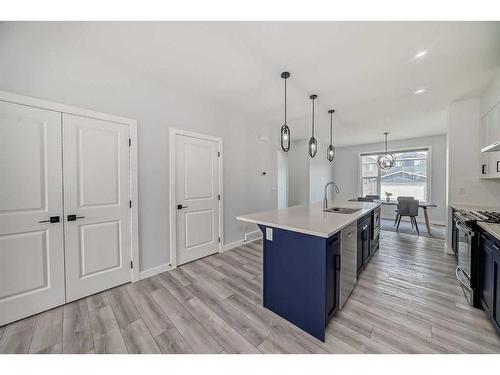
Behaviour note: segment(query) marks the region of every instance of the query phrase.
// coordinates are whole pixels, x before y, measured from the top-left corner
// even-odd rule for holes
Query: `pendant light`
[[[290,134],[290,130],[287,124],[287,110],[286,81],[290,76],[290,72],[282,72],[280,77],[284,79],[284,89],[285,87],[284,94],[284,124],[281,128],[281,132],[280,136],[281,142],[281,147],[284,152],[288,152],[290,148],[290,141],[291,143]]]
[[[335,156],[335,148],[333,145],[332,138],[333,140],[333,113],[336,111],[332,109],[327,112],[330,114],[330,144],[328,148],[327,149],[327,159],[330,163],[331,162],[334,160]]]
[[[317,150],[317,141],[314,137],[314,114],[315,116],[314,110],[315,112],[314,102],[317,97],[318,96],[314,94],[309,97],[312,101],[312,135],[309,141],[308,150],[310,157],[313,158],[316,156]]]
[[[385,153],[377,157],[377,164],[380,169],[387,170],[391,168],[395,165],[396,159],[396,157],[394,153],[392,153],[388,152],[387,141],[388,132],[384,132],[385,138]]]

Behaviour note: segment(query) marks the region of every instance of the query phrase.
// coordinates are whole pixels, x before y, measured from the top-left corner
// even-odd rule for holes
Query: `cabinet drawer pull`
[[[340,255],[337,254],[336,257],[336,268],[339,272],[341,269],[341,259]]]
[[[497,161],[496,166],[497,172],[500,172],[500,161]]]

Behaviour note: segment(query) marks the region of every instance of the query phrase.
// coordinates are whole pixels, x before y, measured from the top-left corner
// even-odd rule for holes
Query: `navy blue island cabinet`
[[[325,329],[328,323],[339,307],[340,265],[340,237],[338,233],[326,238],[275,228],[258,225],[263,233],[263,301],[264,307],[272,311],[323,342],[325,341]]]

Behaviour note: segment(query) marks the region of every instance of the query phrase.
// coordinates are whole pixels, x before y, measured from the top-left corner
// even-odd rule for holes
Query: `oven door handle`
[[[463,279],[464,278],[460,275],[463,275],[463,271],[458,266],[456,269],[456,276],[460,284],[465,297],[470,305],[473,305],[474,300],[473,293],[473,292],[468,281]]]
[[[467,277],[459,266],[457,266],[456,269],[456,276],[459,282],[463,285],[469,288],[470,288],[470,281],[467,280]],[[465,276],[465,280],[464,278]]]

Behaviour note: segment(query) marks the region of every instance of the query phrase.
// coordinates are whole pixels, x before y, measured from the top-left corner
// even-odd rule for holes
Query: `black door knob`
[[[38,222],[40,223],[56,223],[60,222],[60,217],[58,216],[51,216],[48,220],[44,220]]]
[[[85,218],[84,216],[78,216],[75,214],[69,214],[71,215],[67,215],[67,220],[70,221],[74,221],[78,219]]]

